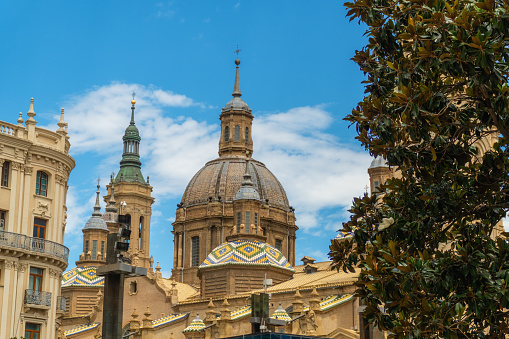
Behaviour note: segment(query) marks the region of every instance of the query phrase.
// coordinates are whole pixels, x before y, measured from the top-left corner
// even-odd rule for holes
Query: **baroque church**
[[[111,177],[104,200],[108,206],[101,213],[99,184],[93,213],[83,228],[83,249],[75,268],[63,273],[60,293],[65,299],[65,311],[60,316],[59,338],[100,338],[103,307],[104,278],[96,274],[96,268],[106,263],[105,248],[107,234],[119,231],[118,215],[127,215],[131,232],[129,249],[126,255],[134,265],[147,268],[147,276],[125,278],[123,320],[124,332],[134,338],[220,338],[251,333],[251,295],[265,291],[269,294],[270,318],[283,320],[280,326],[269,326],[270,331],[335,338],[359,338],[359,301],[353,294],[358,274],[331,271],[329,262],[318,262],[307,255],[297,262],[295,256],[295,241],[298,229],[294,212],[283,187],[274,174],[261,162],[253,158],[255,149],[252,137],[253,112],[241,97],[239,74],[240,61],[237,57],[233,96],[220,112],[221,130],[218,157],[208,162],[192,177],[178,205],[172,231],[174,245],[172,277],[162,278],[161,268],[150,255],[150,229],[151,207],[154,201],[148,176],[143,176],[139,153],[141,138],[135,123],[135,99],[131,103],[131,119],[123,138],[123,152],[117,176]],[[375,160],[369,170],[381,178],[391,173],[385,163]],[[350,235],[340,233],[336,240]],[[371,333],[372,337],[381,337],[380,333]]]

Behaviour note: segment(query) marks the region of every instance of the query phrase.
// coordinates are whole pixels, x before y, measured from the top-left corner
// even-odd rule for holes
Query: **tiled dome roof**
[[[96,275],[96,267],[92,266],[87,266],[85,267],[77,267],[70,270],[66,272],[64,272],[62,282],[62,287],[78,286],[83,287],[104,287],[104,277]]]
[[[210,161],[196,173],[189,183],[182,198],[182,202],[185,207],[200,204],[207,203],[210,196],[216,201],[219,196],[223,202],[232,202],[235,198],[237,193],[241,187],[246,167],[246,159],[237,157],[223,157]],[[284,209],[289,209],[289,204],[284,188],[275,176],[266,168],[264,164],[251,158],[249,161],[249,171],[255,188],[263,202],[268,199],[270,205]]]
[[[274,312],[270,318],[278,320],[282,320],[288,322],[292,320],[292,319],[288,314],[285,309],[282,308],[281,303],[279,306]]]
[[[204,329],[205,327],[205,326],[204,322],[200,319],[198,315],[197,315],[195,319],[191,322],[189,326],[185,328],[182,332],[198,332]]]
[[[291,265],[281,252],[274,247],[264,242],[251,240],[239,240],[235,241],[224,243],[212,250],[205,260],[199,267],[201,269],[211,267],[231,264],[236,265],[258,265],[262,266],[267,265],[285,269],[293,272],[294,271]]]

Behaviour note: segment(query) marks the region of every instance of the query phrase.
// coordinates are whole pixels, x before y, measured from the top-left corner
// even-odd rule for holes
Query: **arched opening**
[[[238,125],[235,126],[234,139],[236,141],[240,141],[240,126]]]
[[[245,129],[245,143],[248,144],[249,142],[249,129],[247,126]]]
[[[224,141],[227,142],[229,141],[229,127],[227,126],[225,126],[224,131]]]
[[[48,179],[48,175],[45,172],[41,171],[37,171],[36,182],[36,194],[39,195],[43,196],[47,196]]]

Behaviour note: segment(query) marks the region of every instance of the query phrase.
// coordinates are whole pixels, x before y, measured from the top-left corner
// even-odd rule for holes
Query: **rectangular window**
[[[86,256],[89,250],[89,242],[87,239],[85,242],[85,248],[84,253],[86,258]]]
[[[10,164],[10,162],[6,161],[5,161],[2,166],[1,181],[1,186],[8,187],[9,185]]]
[[[26,323],[25,328],[25,339],[40,339],[40,324]]]
[[[254,221],[255,231],[257,235],[258,233],[258,213],[254,213]]]
[[[46,220],[37,218],[34,218],[34,224],[33,233],[33,237],[36,238],[45,239],[46,224]]]
[[[93,240],[92,243],[93,241],[92,250],[92,260],[97,260],[97,244],[98,246],[97,240]]]
[[[29,289],[36,291],[41,291],[42,288],[43,270],[39,268],[32,267],[30,268],[29,281]]]
[[[47,196],[47,192],[48,176],[47,174],[41,171],[37,171],[36,184],[36,194],[39,195],[43,196]]]
[[[6,223],[7,213],[6,211],[0,211],[0,232],[5,230]]]
[[[277,250],[282,251],[282,241],[280,239],[276,239],[275,241],[275,245],[276,249],[279,249]]]
[[[192,245],[191,260],[192,258],[191,266],[199,266],[199,237],[197,236],[191,238]]]
[[[245,233],[250,233],[251,218],[249,217],[251,216],[250,211],[246,211],[245,214]]]
[[[104,260],[104,258],[105,252],[104,254],[105,246],[105,242],[103,241],[101,241],[101,253],[100,260]]]
[[[238,212],[237,215],[236,219],[237,233],[240,233],[241,232],[240,227],[241,229],[241,212]]]

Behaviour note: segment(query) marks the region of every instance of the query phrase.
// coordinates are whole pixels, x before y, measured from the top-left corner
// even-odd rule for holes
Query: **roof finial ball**
[[[233,52],[237,54],[237,59],[236,57],[235,63],[237,66],[238,67],[240,63],[240,61],[238,55],[241,50],[242,52],[242,50],[238,48],[238,44],[237,47],[237,49]]]
[[[132,95],[133,97],[133,101],[132,99],[131,103],[133,106],[136,104],[135,98],[134,100],[135,96],[136,93],[133,91]]]

